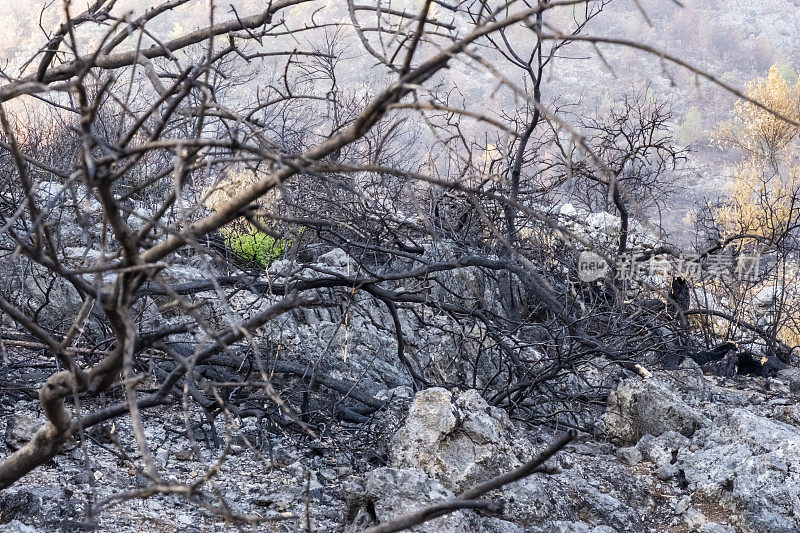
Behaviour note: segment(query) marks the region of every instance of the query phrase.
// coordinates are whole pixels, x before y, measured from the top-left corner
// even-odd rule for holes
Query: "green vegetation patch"
[[[257,230],[255,233],[246,233],[226,232],[225,235],[228,247],[239,260],[250,263],[258,264],[266,268],[283,255],[290,241],[283,238],[277,238]]]

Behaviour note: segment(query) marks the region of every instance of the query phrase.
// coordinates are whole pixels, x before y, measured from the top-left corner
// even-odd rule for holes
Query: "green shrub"
[[[273,237],[260,231],[253,233],[237,233],[232,231],[225,234],[226,239],[229,248],[239,260],[250,263],[256,263],[266,268],[273,262],[281,257],[289,243],[287,239]]]

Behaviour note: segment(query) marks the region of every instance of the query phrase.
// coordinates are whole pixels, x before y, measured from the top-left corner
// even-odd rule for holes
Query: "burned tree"
[[[609,391],[601,383],[575,390],[570,381],[585,368],[613,367],[615,372],[645,374],[640,355],[666,320],[645,321],[627,311],[612,282],[590,298],[575,287],[576,245],[605,253],[626,249],[626,225],[615,237],[620,247],[605,248],[539,201],[561,194],[558,179],[543,188],[536,147],[568,139],[584,159],[565,164],[586,180],[586,198],[611,190],[618,210],[645,213],[662,169],[682,156],[661,139],[647,143],[665,119],[661,107],[648,114],[636,107],[583,135],[543,101],[540,84],[556,50],[579,40],[587,20],[608,2],[511,2],[498,7],[427,0],[418,11],[296,0],[225,12],[211,3],[203,27],[169,36],[157,24],[200,2],[168,0],[136,16],[116,10],[116,1],[98,0],[80,15],[65,1],[61,23],[38,52],[0,87],[0,264],[3,270],[0,305],[7,344],[35,348],[48,375],[36,393],[47,421],[28,443],[0,461],[0,489],[6,488],[58,454],[70,438],[84,439],[91,427],[128,416],[144,487],[99,503],[98,508],[126,498],[175,493],[195,502],[231,450],[230,426],[248,418],[277,427],[299,441],[340,431],[365,435],[390,398],[379,393],[398,388],[478,389],[485,400],[530,425],[551,424],[589,432],[586,416]],[[199,478],[181,483],[164,479],[145,431],[147,413],[160,405],[183,411],[184,433],[195,445],[200,434],[224,452]],[[541,463],[571,440],[571,433],[525,467],[467,491],[453,501],[392,525],[411,525],[459,508],[498,508],[477,496],[544,468]],[[473,106],[443,71],[468,78],[479,73],[489,80],[479,93],[525,104],[512,116]],[[546,16],[576,4],[585,8],[585,19],[565,34],[548,27]],[[524,72],[533,92],[511,82],[498,57]],[[632,144],[620,147],[631,115],[645,119]],[[375,78],[346,83],[342,72],[349,61]],[[506,153],[482,141],[499,134],[508,140]],[[537,43],[522,56],[513,34]],[[234,519],[221,496],[217,510]]]

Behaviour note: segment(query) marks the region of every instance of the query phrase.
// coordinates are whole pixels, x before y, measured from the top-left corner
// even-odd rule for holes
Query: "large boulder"
[[[54,275],[45,268],[27,259],[21,259],[17,261],[0,260],[0,276],[4,280],[0,287],[0,294],[43,327],[60,331],[67,331],[83,303],[79,293],[68,281]]]
[[[427,474],[439,480],[447,487],[455,491],[463,490],[475,483],[483,481],[520,465],[521,461],[517,454],[527,451],[512,439],[513,426],[507,414],[500,409],[489,406],[476,390],[467,391],[455,398],[450,391],[440,388],[431,388],[417,394],[410,408],[406,421],[393,438],[390,453],[391,464],[399,468],[406,467],[419,468]]]
[[[404,423],[393,438],[390,449],[390,463],[397,468],[414,468],[436,479],[455,494],[474,484],[510,470],[534,454],[532,442],[543,445],[552,440],[552,435],[520,436],[504,411],[489,406],[474,389],[457,395],[439,387],[417,392]],[[608,451],[599,453],[595,443],[575,444],[577,453],[566,451],[549,460],[548,465],[560,467],[562,471],[554,475],[534,475],[504,487],[499,496],[505,503],[504,523],[494,526],[509,528],[509,522],[531,532],[583,530],[585,526],[589,532],[611,530],[641,532],[650,531],[648,521],[643,521],[641,516],[653,510],[653,502],[648,487]],[[485,531],[488,525],[472,523],[473,531]]]
[[[609,395],[605,420],[606,435],[610,438],[626,443],[633,443],[646,434],[658,436],[667,431],[674,431],[688,437],[692,436],[697,429],[710,424],[710,419],[699,410],[685,402],[675,388],[668,383],[657,379],[646,379],[632,378],[623,382]]]

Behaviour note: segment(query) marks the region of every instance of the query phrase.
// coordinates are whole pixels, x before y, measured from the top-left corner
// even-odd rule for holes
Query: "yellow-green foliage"
[[[794,122],[788,122],[761,108],[745,101],[735,103],[733,118],[719,126],[716,137],[720,147],[734,146],[742,150],[742,157],[733,168],[729,182],[729,196],[727,202],[713,209],[714,218],[717,222],[723,238],[748,237],[733,242],[730,247],[746,255],[757,255],[764,243],[779,242],[798,222],[798,195],[800,191],[800,144],[798,140],[800,129],[795,123],[800,121],[800,84],[793,69],[784,64],[775,64],[765,77],[747,85],[746,94]],[[742,302],[743,309],[735,313],[744,320],[756,323],[770,313],[754,308],[755,297],[771,288],[774,294],[780,294],[782,316],[770,319],[779,339],[793,347],[800,342],[800,275],[796,258],[788,257],[766,277],[753,285],[710,284],[706,291],[717,296],[718,301]]]
[[[226,241],[229,250],[241,261],[260,265],[266,268],[274,261],[282,256],[287,246],[291,243],[291,239],[276,238],[258,230],[256,225],[244,220],[238,220],[223,227],[220,231]],[[240,194],[259,179],[257,175],[248,171],[240,171],[236,169],[230,169],[223,178],[204,191],[204,204],[210,211],[216,211]],[[271,210],[278,198],[277,193],[272,191],[258,199],[257,204],[267,210]],[[269,220],[263,219],[259,222],[268,225]]]
[[[762,108],[743,100],[736,102],[734,106],[734,118],[720,126],[717,132],[717,141],[721,148],[732,146],[742,149],[748,156],[760,159],[772,159],[786,156],[786,151],[793,152],[795,147],[799,129],[794,123],[800,121],[800,81],[790,87],[781,71],[780,65],[776,64],[769,71],[766,77],[749,84],[746,91],[747,96],[765,105],[772,110],[794,122],[788,122]]]
[[[251,263],[256,263],[266,268],[273,262],[282,256],[289,242],[287,239],[273,237],[260,231],[250,233],[243,233],[229,232],[225,235],[228,247],[236,256],[239,260]]]

